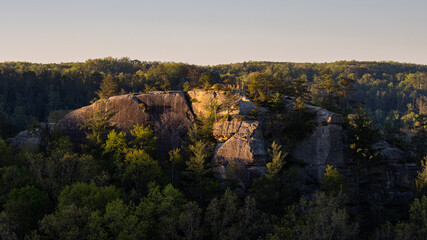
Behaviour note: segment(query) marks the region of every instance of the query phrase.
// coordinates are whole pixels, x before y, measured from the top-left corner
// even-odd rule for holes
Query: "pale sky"
[[[127,57],[144,61],[170,61],[204,65],[224,64],[254,60],[292,62],[329,62],[339,60],[355,60],[394,61],[427,64],[427,0],[214,0],[210,1],[198,0],[114,0],[0,0],[0,61],[25,61],[47,63],[84,61],[91,58],[114,57]]]

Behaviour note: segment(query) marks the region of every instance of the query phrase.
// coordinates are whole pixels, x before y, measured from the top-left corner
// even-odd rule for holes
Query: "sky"
[[[427,65],[427,0],[209,0],[49,0],[0,0],[0,61],[24,61],[44,63],[74,62],[110,56],[115,57],[127,57],[144,61],[169,61],[203,65],[225,64],[247,61],[312,62],[330,62],[340,60],[381,61],[393,61],[423,64]]]

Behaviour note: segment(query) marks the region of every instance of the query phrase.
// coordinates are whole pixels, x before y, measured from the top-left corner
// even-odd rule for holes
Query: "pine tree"
[[[103,151],[103,146],[107,138],[109,132],[115,128],[109,121],[115,113],[109,109],[110,103],[108,100],[104,99],[97,101],[92,109],[88,111],[88,118],[84,120],[80,127],[83,129],[87,130],[86,135],[86,139],[88,140],[88,144],[84,147],[94,154],[99,156]]]
[[[288,87],[289,87],[288,93],[296,98],[301,97],[306,100],[311,100],[311,94],[308,88],[307,77],[306,75],[302,75],[302,76],[296,79],[291,82],[290,83]]]
[[[271,162],[267,164],[267,168],[266,177],[270,179],[278,175],[278,174],[282,169],[285,163],[285,160],[284,160],[287,155],[287,153],[282,151],[282,147],[274,141],[271,145],[271,150],[270,148],[269,152],[272,158]]]
[[[230,91],[226,91],[224,98],[222,102],[221,107],[223,109],[227,111],[226,115],[228,118],[230,110],[234,110],[237,107],[239,99],[238,95],[235,94]]]
[[[322,188],[326,190],[329,193],[337,194],[338,193],[342,190],[344,190],[344,177],[341,173],[340,174],[336,168],[333,168],[333,166],[327,165],[327,167],[325,170],[325,172],[321,181],[322,183]]]
[[[107,98],[118,94],[118,90],[119,88],[117,83],[113,77],[114,76],[108,75],[102,80],[102,82],[99,89],[96,93],[100,99]]]
[[[317,98],[318,104],[329,109],[335,109],[337,106],[338,95],[339,89],[339,85],[338,83],[334,81],[332,72],[328,69],[326,69],[320,72],[321,76],[318,80],[313,86],[314,90],[315,93]]]
[[[187,169],[192,172],[199,178],[207,172],[207,167],[206,160],[210,155],[210,149],[208,143],[201,141],[197,141],[194,145],[190,145],[189,148],[192,153],[192,155],[188,161],[186,162],[187,166]]]

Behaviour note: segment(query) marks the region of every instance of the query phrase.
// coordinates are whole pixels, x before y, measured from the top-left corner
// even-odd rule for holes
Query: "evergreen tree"
[[[288,91],[287,91],[290,95],[295,97],[296,98],[302,97],[304,100],[311,100],[311,94],[308,88],[308,84],[307,77],[308,76],[304,75],[290,82],[288,86]]]
[[[118,94],[119,87],[116,81],[112,75],[107,75],[102,81],[102,82],[99,89],[96,93],[100,99],[108,98],[110,97]]]
[[[269,149],[269,152],[272,160],[267,165],[266,177],[270,179],[271,179],[278,176],[278,175],[282,169],[285,163],[285,158],[287,154],[287,153],[282,151],[282,147],[279,145],[274,141],[271,145],[271,149]]]
[[[364,165],[371,163],[378,159],[379,152],[372,148],[372,145],[377,142],[380,136],[378,131],[363,108],[360,107],[356,113],[348,115],[348,120],[350,128],[349,130],[350,142],[350,147],[353,151],[355,157],[358,161]]]
[[[343,175],[339,173],[337,169],[332,167],[333,166],[328,165],[324,172],[323,177],[321,181],[322,185],[322,188],[328,192],[334,194],[338,194],[339,192],[344,190],[344,179]]]
[[[85,146],[86,150],[93,153],[97,157],[101,156],[103,146],[107,138],[109,132],[115,128],[110,122],[111,117],[116,113],[111,110],[109,101],[105,99],[97,100],[92,109],[88,110],[88,117],[84,121],[80,127],[86,131],[86,138],[88,142]]]
[[[170,167],[171,175],[171,181],[173,185],[176,183],[178,178],[179,178],[178,174],[180,171],[182,167],[181,165],[183,165],[184,161],[181,155],[180,150],[181,149],[174,149],[169,151],[169,161],[171,165]]]
[[[221,109],[226,110],[226,116],[228,117],[230,113],[230,110],[234,110],[238,105],[239,97],[231,91],[226,91],[220,107]]]
[[[208,168],[207,159],[210,155],[210,151],[211,151],[208,143],[202,141],[198,141],[193,145],[189,145],[189,149],[192,153],[192,155],[186,163],[187,167],[187,171],[188,170],[193,173],[198,177],[196,178],[201,178],[202,176],[208,172]]]
[[[338,99],[339,85],[333,78],[332,70],[326,69],[320,72],[321,76],[317,79],[317,81],[313,86],[315,98],[315,103],[332,110],[337,110]]]

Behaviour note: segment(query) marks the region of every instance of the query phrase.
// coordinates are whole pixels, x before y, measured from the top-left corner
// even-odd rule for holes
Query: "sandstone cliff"
[[[152,128],[155,134],[158,138],[158,153],[163,158],[167,158],[169,150],[180,147],[181,141],[194,121],[194,117],[185,97],[183,92],[175,91],[177,92],[154,92],[137,95],[122,95],[109,98],[105,106],[113,115],[109,121],[119,129],[128,132],[137,124],[148,125]],[[69,136],[76,141],[82,140],[85,136],[80,129],[83,122],[95,108],[103,104],[102,101],[98,101],[93,104],[73,111],[70,113],[58,124],[62,132]]]
[[[129,131],[136,124],[150,125],[158,138],[158,151],[161,158],[166,159],[169,150],[179,147],[185,134],[195,121],[195,115],[199,117],[206,116],[210,104],[215,103],[219,109],[217,110],[218,120],[214,125],[212,131],[217,142],[212,161],[217,177],[220,181],[235,180],[244,192],[252,180],[264,174],[269,157],[266,150],[269,143],[262,132],[263,116],[269,113],[267,109],[257,108],[242,91],[235,92],[234,105],[226,111],[223,105],[228,101],[225,91],[213,91],[195,90],[189,92],[189,102],[183,92],[155,92],[137,95],[122,95],[109,98],[107,107],[113,114],[111,122],[124,131]],[[413,181],[419,168],[416,163],[409,163],[405,161],[407,157],[403,151],[383,141],[372,146],[380,152],[383,160],[367,168],[360,168],[353,159],[346,142],[345,119],[340,115],[309,104],[306,106],[317,115],[315,119],[317,123],[312,129],[312,133],[299,143],[290,154],[305,165],[301,170],[301,174],[303,181],[302,190],[308,194],[319,188],[321,179],[327,165],[331,165],[337,168],[345,177],[349,193],[349,209],[356,213],[370,213],[363,216],[368,218],[382,211],[386,208],[397,206],[403,202],[408,201],[413,197],[410,185]],[[82,141],[86,135],[80,128],[81,124],[100,103],[98,102],[69,113],[58,125],[61,130],[75,141]],[[18,144],[27,141],[38,143],[40,135],[23,132],[14,139]],[[288,112],[292,110],[292,101],[286,100]],[[260,113],[259,117],[254,117],[253,111]],[[229,118],[222,118],[226,114]]]
[[[242,90],[233,92],[235,105],[228,112],[223,105],[228,103],[226,91],[213,91],[193,90],[188,93],[191,98],[191,102],[194,113],[199,117],[208,115],[209,104],[215,103],[218,107],[217,116],[229,115],[228,119],[221,119],[214,124],[213,129],[213,135],[217,142],[212,161],[217,172],[216,176],[220,181],[233,180],[237,180],[243,191],[248,187],[253,179],[261,176],[265,170],[265,166],[268,158],[260,120],[249,116],[250,112],[255,109],[255,106]]]
[[[188,92],[188,94],[191,98],[191,102],[194,113],[198,116],[207,116],[210,103],[211,104],[216,104],[219,109],[217,113],[218,116],[222,116],[227,114],[227,110],[223,106],[227,101],[229,104],[230,99],[227,99],[226,91],[222,91],[208,90],[209,91],[201,90],[193,90]],[[247,115],[254,109],[255,105],[251,101],[246,95],[244,91],[239,91],[237,90],[232,93],[234,99],[231,99],[231,101],[235,103],[231,109],[228,109],[228,114],[233,115]]]
[[[346,141],[346,133],[343,127],[344,119],[341,115],[333,113],[319,107],[308,105],[309,109],[316,112],[316,116],[317,126],[314,127],[312,134],[299,143],[293,151],[291,156],[307,164],[302,170],[303,185],[302,188],[303,192],[309,193],[319,189],[321,180],[326,167],[330,165],[338,169],[340,173],[344,175],[346,182],[348,196],[348,208],[352,213],[357,214],[361,221],[369,228],[369,224],[375,219],[383,213],[385,209],[393,209],[398,212],[399,207],[411,201],[413,197],[413,190],[411,186],[414,182],[419,167],[416,163],[410,162],[406,162],[407,154],[400,149],[383,141],[371,146],[379,152],[382,159],[381,161],[362,167],[352,158],[352,154]]]

